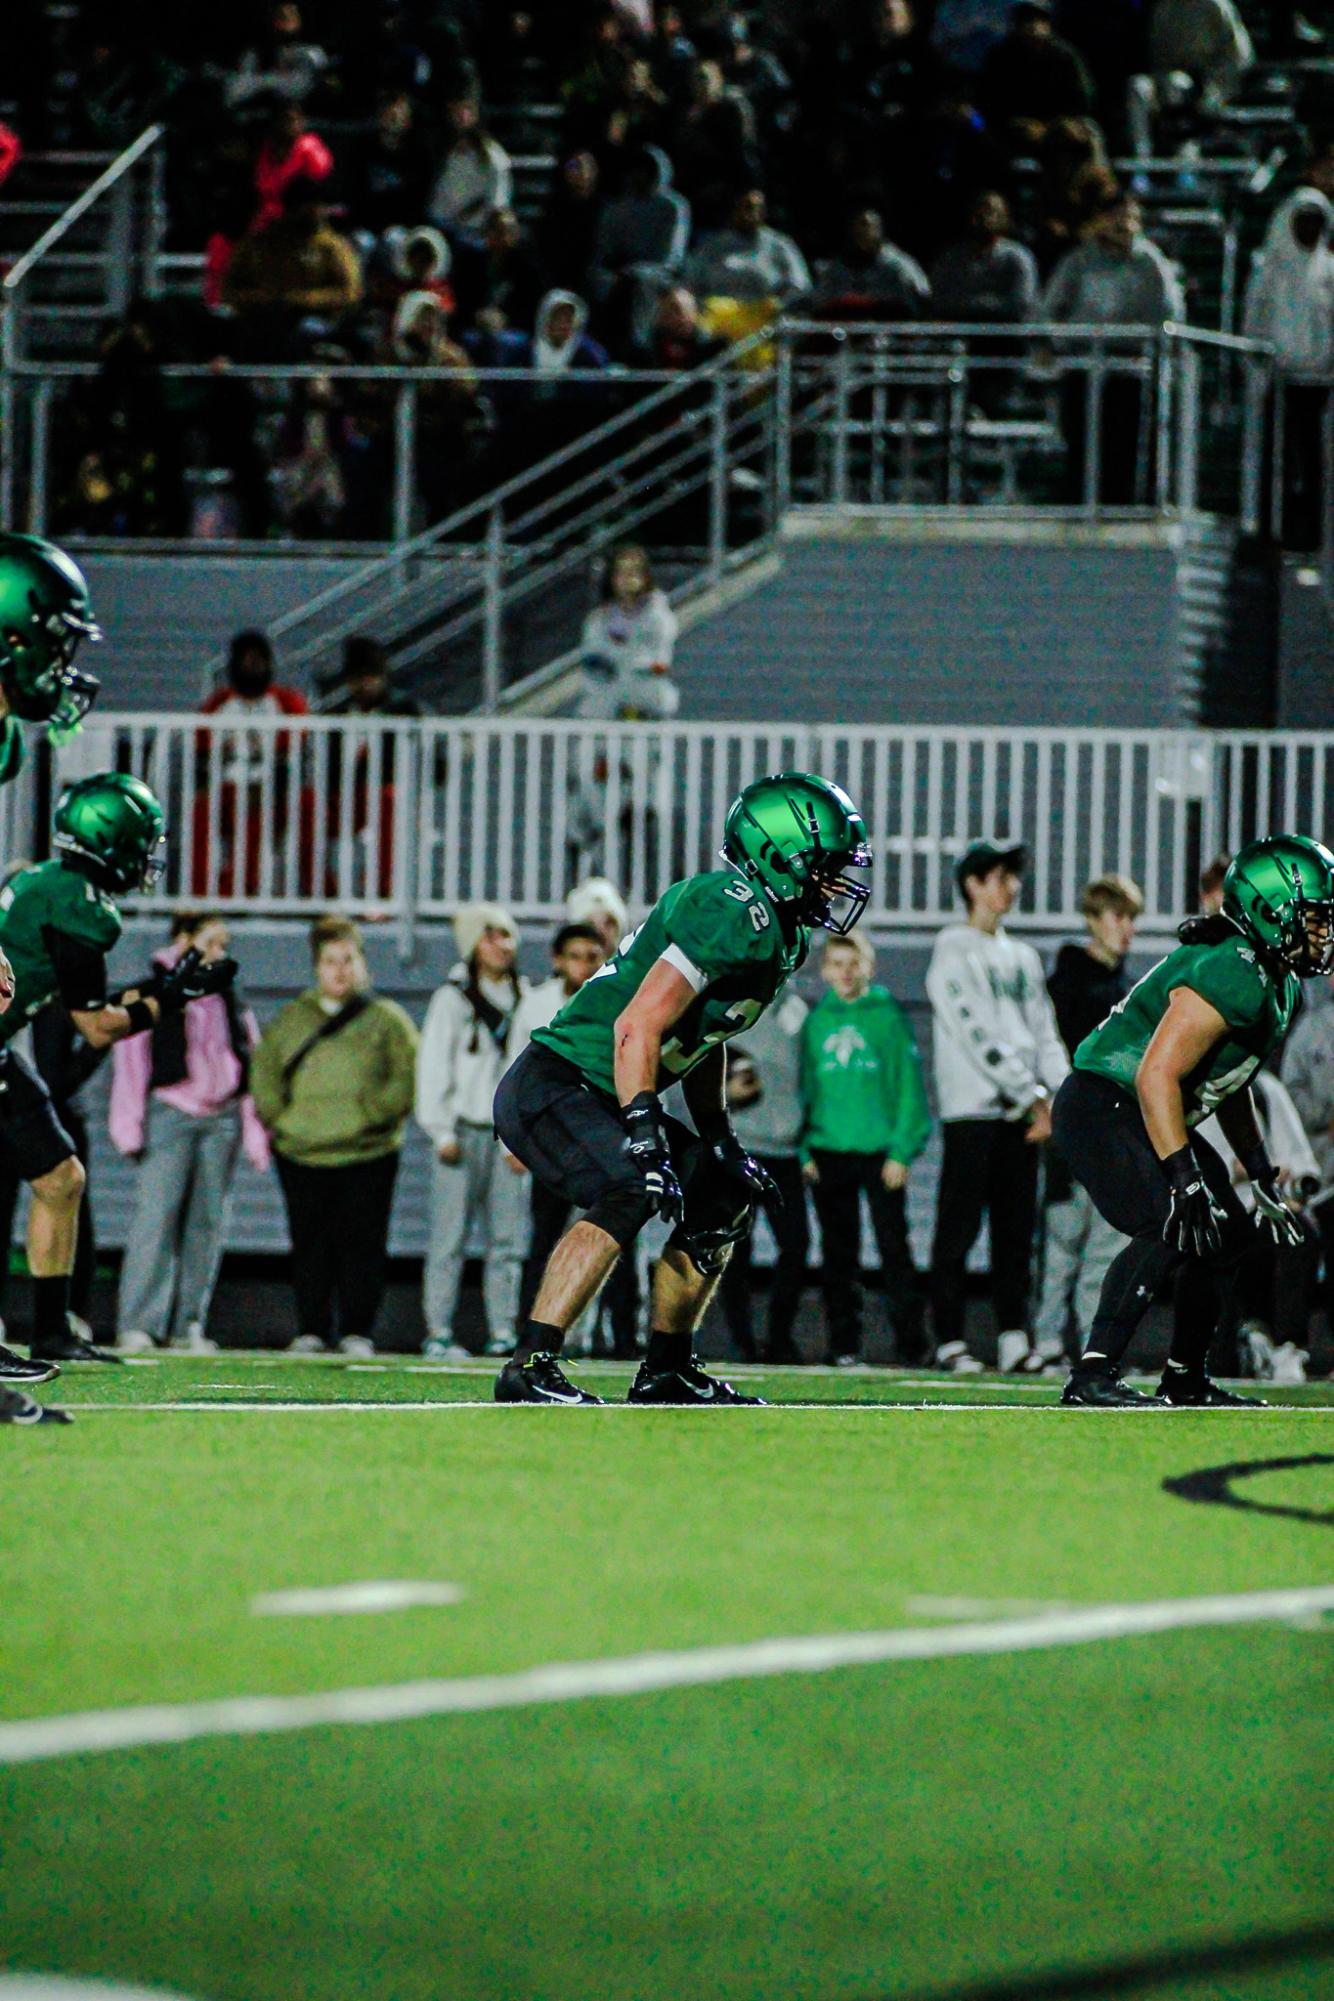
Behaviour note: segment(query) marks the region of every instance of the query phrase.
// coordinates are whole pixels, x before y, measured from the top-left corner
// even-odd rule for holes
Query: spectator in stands
[[[386,899],[394,892],[398,743],[394,731],[354,739],[350,761],[351,803],[345,799],[348,744],[338,735],[328,741],[326,829],[331,849],[349,837],[359,843],[374,824],[377,891]],[[416,697],[394,686],[392,667],[385,647],[373,636],[362,634],[344,640],[341,664],[319,712],[353,721],[362,718],[413,719],[425,713]],[[367,857],[367,876],[373,874]]]
[[[340,175],[349,227],[378,237],[394,226],[410,228],[424,218],[434,177],[434,150],[418,126],[412,97],[405,91],[394,89],[381,94],[372,130],[347,143]]]
[[[652,369],[687,372],[715,359],[725,351],[727,343],[722,337],[707,333],[702,326],[698,301],[685,285],[675,285],[665,291],[657,301],[649,340],[638,357],[642,366]]]
[[[672,189],[672,165],[660,148],[649,146],[631,161],[624,193],[608,203],[601,211],[590,274],[591,294],[618,350],[640,346],[647,336],[657,298],[674,279],[684,260],[690,235],[691,217],[689,203]]]
[[[884,987],[872,985],[875,952],[864,933],[826,939],[820,969],[829,991],[804,1021],[801,1045],[801,1096],[805,1113],[801,1153],[820,1224],[829,1361],[846,1366],[861,1359],[862,1326],[860,1289],[861,1199],[865,1194],[878,1247],[888,1315],[899,1362],[924,1360],[922,1303],[907,1234],[905,1193],[910,1170],[929,1137],[930,1121],[920,1062],[909,1020]]]
[[[215,822],[222,852],[218,859],[217,894],[230,895],[234,892],[235,847],[243,840],[246,863],[246,894],[257,894],[265,815],[275,835],[285,824],[292,739],[285,730],[272,739],[244,727],[252,720],[277,716],[303,716],[309,712],[305,697],[297,690],[275,683],[273,649],[265,632],[251,628],[236,633],[230,642],[224,685],[209,692],[200,711],[229,726],[218,740],[210,730],[196,733],[200,764],[193,812],[192,877],[195,893],[209,893],[211,878],[211,840],[214,818],[213,784],[219,783]],[[276,796],[264,796],[271,787]]]
[[[988,130],[963,81],[947,71],[932,99],[889,124],[883,139],[883,173],[894,194],[896,230],[900,243],[921,261],[929,262],[944,244],[963,235],[973,200],[984,189],[1009,187],[1009,157]]]
[[[1325,1002],[1303,1009],[1283,1051],[1281,1078],[1297,1111],[1315,1157],[1318,1187],[1307,1203],[1307,1213],[1317,1224],[1323,1244],[1324,1282],[1322,1304],[1334,1329],[1334,976],[1330,976]]]
[[[629,929],[628,911],[625,902],[613,883],[603,876],[592,875],[576,885],[566,897],[566,917],[569,922],[578,924],[589,923],[600,933],[607,957],[613,955]]]
[[[1245,301],[1244,330],[1248,337],[1272,344],[1283,397],[1283,542],[1288,549],[1311,550],[1323,540],[1323,420],[1329,392],[1324,384],[1292,378],[1327,376],[1334,365],[1334,253],[1330,245],[1334,206],[1316,187],[1307,186],[1285,205],[1285,227],[1268,235],[1265,248],[1253,267]]]
[[[319,44],[302,40],[303,18],[295,0],[278,0],[271,10],[266,33],[260,41],[246,49],[225,85],[225,100],[230,107],[239,107],[263,96],[299,103],[312,93],[329,67],[329,56]]]
[[[1012,1365],[1033,1372],[1059,1367],[1065,1355],[1067,1327],[1073,1317],[1079,1353],[1085,1346],[1108,1266],[1127,1241],[1100,1216],[1084,1189],[1074,1182],[1057,1149],[1051,1147],[1046,1162],[1042,1276],[1031,1351]],[[1062,1042],[1071,1058],[1084,1038],[1124,999],[1132,985],[1124,967],[1144,901],[1138,885],[1123,875],[1109,873],[1085,885],[1080,904],[1089,936],[1082,944],[1063,944],[1047,985]]]
[[[1254,46],[1233,0],[1156,0],[1149,23],[1149,67],[1156,79],[1178,72],[1188,74],[1205,110],[1217,109],[1232,99],[1255,59]]]
[[[19,135],[11,126],[0,120],[0,187],[5,183],[21,159],[23,150]]]
[[[417,477],[419,494],[430,520],[439,520],[465,502],[475,470],[483,460],[491,438],[490,411],[479,396],[476,371],[471,355],[450,337],[447,313],[429,293],[418,292],[399,306],[392,338],[392,359],[403,367],[450,371],[447,378],[422,382],[417,389]],[[390,434],[387,421],[380,440],[387,456]]]
[[[336,913],[315,920],[309,935],[316,979],[313,989],[284,1007],[264,1030],[252,1061],[251,1080],[256,1110],[270,1135],[288,1215],[298,1332],[290,1347],[297,1352],[316,1352],[334,1344],[345,1354],[373,1353],[374,1328],[383,1294],[392,1199],[407,1118],[412,1108],[418,1034],[399,1005],[372,992],[359,926]]]
[[[849,220],[842,255],[817,265],[812,310],[820,315],[872,320],[902,321],[931,316],[931,288],[925,273],[913,258],[885,240],[883,221],[878,210],[868,207],[856,211]]]
[[[430,1000],[418,1057],[415,1116],[433,1145],[430,1243],[424,1275],[425,1354],[454,1359],[462,1352],[453,1331],[469,1225],[480,1222],[486,1242],[483,1290],[487,1326],[486,1353],[503,1354],[512,1351],[522,1265],[529,1225],[529,1186],[522,1165],[496,1145],[491,1103],[507,1062],[507,1044],[513,1016],[526,988],[516,971],[518,933],[509,913],[495,904],[472,903],[459,910],[453,925],[459,960]]]
[[[750,109],[759,143],[765,147],[790,127],[794,109],[794,85],[778,53],[760,43],[755,31],[761,20],[738,11],[723,14],[716,30],[726,86],[741,95]]]
[[[671,150],[679,189],[691,202],[697,228],[717,228],[728,211],[729,191],[753,185],[759,169],[752,114],[741,93],[728,90],[721,65],[712,60],[699,60],[691,70],[688,100],[672,123]]]
[[[241,318],[248,348],[257,358],[270,359],[291,351],[300,330],[313,338],[329,333],[362,298],[361,265],[350,243],[332,227],[318,188],[306,183],[289,188],[286,213],[265,228],[243,239],[233,255],[223,286],[223,299]]]
[[[333,155],[320,137],[308,129],[300,105],[294,102],[279,102],[271,113],[255,160],[253,183],[257,204],[250,226],[259,231],[283,216],[296,185],[320,185],[328,181],[334,169]]]
[[[1109,196],[1093,224],[1088,239],[1065,255],[1049,280],[1039,305],[1040,317],[1052,324],[1096,324],[1141,329],[1146,336],[1156,336],[1165,321],[1185,316],[1180,282],[1164,254],[1142,231],[1139,204],[1132,195],[1119,190]],[[1110,505],[1129,505],[1151,492],[1148,406],[1141,374],[1113,366],[1104,373],[1101,388],[1100,458],[1101,474],[1097,498]],[[1062,427],[1067,449],[1066,498],[1076,505],[1086,498],[1086,401],[1091,392],[1087,366],[1068,368],[1062,387]],[[1144,353],[1124,344],[1106,343],[1103,352],[1110,357]]]
[[[1199,881],[1199,909],[1201,914],[1210,915],[1217,914],[1223,908],[1223,886],[1231,859],[1230,855],[1222,854],[1213,859],[1202,871]]]
[[[1118,182],[1108,163],[1102,134],[1091,119],[1058,119],[1049,124],[1038,151],[1039,171],[1032,239],[1040,273],[1047,275],[1062,256],[1084,237],[1091,220],[1118,192]]]
[[[290,535],[324,537],[338,533],[348,503],[344,459],[347,442],[346,419],[338,387],[328,375],[301,379],[293,385],[292,400],[276,440],[270,475],[276,516]]]
[[[936,1092],[945,1143],[932,1252],[932,1308],[938,1364],[957,1373],[975,1373],[983,1366],[965,1339],[965,1277],[967,1258],[986,1214],[989,1222],[992,1294],[999,1328],[999,1367],[1011,1368],[1030,1350],[1027,1319],[1040,1152],[1051,1133],[1050,1100],[1070,1068],[1034,947],[1010,938],[1002,921],[1017,899],[1026,850],[985,840],[972,843],[957,862],[954,880],[967,909],[967,922],[943,928],[935,942],[926,982],[933,1010]]]
[[[776,313],[811,294],[811,277],[801,252],[791,238],[766,224],[767,200],[761,188],[752,186],[737,195],[732,208],[730,227],[704,236],[686,265],[686,282],[700,300],[723,299],[757,306]]]
[[[157,332],[148,308],[136,305],[122,320],[107,321],[98,338],[99,367],[93,381],[75,383],[67,410],[64,443],[75,459],[67,481],[57,493],[53,507],[53,522],[59,531],[105,536],[174,536],[185,531],[185,503],[176,423],[169,409],[159,361]]]
[[[590,287],[589,276],[594,257],[603,205],[598,162],[591,150],[581,149],[562,161],[540,225],[537,243],[538,258],[549,282],[586,295]]]
[[[656,585],[647,553],[639,543],[623,543],[612,552],[606,564],[601,600],[585,619],[581,641],[582,686],[576,713],[590,720],[669,720],[679,708],[679,693],[670,675],[679,624],[664,591]]]
[[[1018,151],[1031,151],[1054,118],[1078,117],[1091,111],[1094,100],[1093,82],[1077,49],[1054,32],[1052,0],[1020,0],[1011,12],[1009,29],[1003,40],[992,49],[982,66],[977,99],[992,131]]]
[[[391,337],[397,337],[414,315],[419,302],[425,297],[447,317],[455,311],[456,297],[450,280],[452,254],[448,241],[440,231],[427,224],[408,231],[391,231],[385,242],[391,253],[393,278],[402,287],[395,302]]]
[[[742,1359],[786,1366],[805,1361],[793,1338],[795,1323],[807,1277],[809,1241],[806,1188],[798,1149],[806,1117],[800,1086],[803,1029],[810,1011],[801,996],[789,988],[778,1004],[728,1047],[727,1098],[734,1128],[749,1152],[761,1161],[780,1189],[784,1205],[781,1229],[775,1235],[776,1258],[771,1273],[766,1337],[762,1349],[755,1340],[752,1286],[752,1229],[734,1247],[720,1287],[721,1304],[732,1341]]]
[[[206,1324],[223,1252],[234,1170],[241,1150],[260,1173],[270,1165],[269,1142],[248,1091],[250,1057],[260,1037],[256,1019],[234,987],[161,1020],[153,1031],[115,1045],[108,1126],[114,1148],[136,1164],[135,1202],[121,1268],[117,1346],[131,1352],[169,1346],[194,1351],[212,1351]],[[212,964],[227,954],[230,941],[226,919],[214,912],[183,910],[172,918],[169,944],[154,957],[155,967],[172,967],[188,949]]]
[[[1030,250],[1011,236],[1011,216],[1005,197],[994,189],[979,195],[972,206],[967,237],[943,250],[932,271],[933,315],[942,321],[996,325],[1029,322],[1034,316],[1038,291],[1037,266]]]
[[[384,646],[371,635],[354,635],[344,641],[341,668],[331,691],[331,699],[321,705],[321,714],[345,717],[378,716],[395,719],[418,718],[425,712],[416,697],[394,686],[392,663]]]
[[[483,127],[480,98],[470,94],[455,99],[447,106],[449,141],[444,161],[426,210],[431,220],[456,236],[481,239],[493,212],[509,208],[512,198],[512,171],[508,153]]]
[[[459,325],[465,330],[490,335],[531,325],[544,289],[541,270],[512,209],[496,209],[487,220],[483,245],[462,245],[456,258],[455,271],[459,305]]]

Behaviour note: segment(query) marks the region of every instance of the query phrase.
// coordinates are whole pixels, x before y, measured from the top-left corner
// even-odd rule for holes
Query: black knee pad
[[[602,1196],[585,1211],[583,1219],[604,1231],[624,1250],[631,1244],[654,1211],[652,1203],[638,1186],[631,1184],[616,1187]]]
[[[728,1262],[732,1246],[747,1234],[751,1213],[748,1205],[729,1222],[707,1226],[678,1225],[667,1246],[684,1252],[702,1276],[712,1276],[721,1272]]]

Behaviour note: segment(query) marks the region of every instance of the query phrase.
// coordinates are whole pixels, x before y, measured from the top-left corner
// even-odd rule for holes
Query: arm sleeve
[[[1026,1005],[1026,1011],[1032,1030],[1037,1052],[1037,1074],[1042,1083],[1052,1095],[1065,1080],[1070,1068],[1069,1056],[1059,1030],[1053,1005],[1038,963],[1036,970],[1036,986],[1033,996]]]
[[[453,992],[443,987],[432,997],[416,1052],[415,1118],[437,1147],[453,1141],[456,1135],[457,1097],[455,1059],[461,1021]]]
[[[96,1011],[106,1005],[107,995],[105,954],[99,947],[86,940],[48,926],[42,926],[43,941],[55,969],[60,1000],[67,1010]]]
[[[369,1122],[377,1127],[393,1128],[412,1113],[414,1103],[418,1038],[411,1021],[396,1004],[381,1002],[378,1006],[381,1036],[381,1064],[366,1094],[365,1104]]]
[[[280,1013],[261,1036],[253,1052],[250,1067],[251,1094],[256,1113],[266,1130],[271,1131],[276,1127],[284,1108],[284,1092],[282,1080],[282,1067],[286,1053],[284,1029],[284,1014]]]
[[[939,1025],[967,1061],[1002,1097],[1018,1108],[1029,1106],[1036,1095],[1038,1079],[1020,1054],[997,1033],[994,1022],[992,996],[977,955],[961,940],[939,939],[927,974],[926,987]]]
[[[885,1023],[886,1060],[884,1070],[888,1111],[892,1129],[889,1156],[908,1167],[920,1154],[929,1136],[931,1123],[920,1055],[911,1023],[904,1011],[898,1007]]]

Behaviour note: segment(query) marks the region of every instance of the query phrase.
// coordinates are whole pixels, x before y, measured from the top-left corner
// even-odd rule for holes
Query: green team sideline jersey
[[[807,955],[809,932],[801,927],[789,943],[767,898],[729,870],[693,876],[670,887],[642,925],[623,940],[616,954],[563,1007],[548,1027],[535,1031],[532,1038],[577,1068],[597,1089],[615,1096],[613,1026],[657,961],[665,956],[695,988],[697,997],[663,1042],[656,1088],[661,1090],[685,1076],[716,1046],[752,1026],[776,998]]]
[[[0,1019],[0,1045],[11,1039],[59,990],[59,978],[46,935],[48,931],[73,940],[106,957],[120,938],[123,920],[112,900],[81,875],[53,859],[20,872],[0,892],[0,946],[9,958],[15,974],[15,1001]]]
[[[1139,1065],[1177,987],[1187,987],[1216,1009],[1228,1025],[1228,1033],[1196,1069],[1181,1081],[1187,1127],[1193,1127],[1211,1114],[1221,1102],[1243,1088],[1285,1035],[1295,1015],[1301,989],[1296,975],[1288,971],[1277,980],[1262,965],[1254,948],[1239,935],[1212,944],[1181,945],[1153,968],[1079,1045],[1073,1058],[1075,1069],[1102,1074],[1133,1092]]]

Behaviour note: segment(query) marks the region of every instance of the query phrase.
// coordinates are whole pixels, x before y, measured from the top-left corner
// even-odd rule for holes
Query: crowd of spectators
[[[164,116],[172,132],[168,179],[172,249],[206,253],[197,305],[142,306],[105,333],[98,379],[80,387],[58,429],[63,459],[52,526],[63,533],[385,534],[396,421],[393,387],[320,375],[274,397],[229,374],[227,362],[385,365],[442,372],[418,388],[417,506],[433,519],[615,408],[617,369],[690,367],[794,305],[814,317],[1098,320],[1154,324],[1185,309],[1179,283],[1108,164],[1167,102],[1206,127],[1235,94],[1254,56],[1233,0],[1122,0],[1097,8],[1071,0],[800,0],[738,8],[713,0],[583,0],[558,8],[405,0],[363,15],[340,0],[263,0],[206,24],[150,3],[108,32],[95,5],[65,55],[73,135],[88,141],[99,118]],[[16,116],[38,130],[45,115],[39,37]],[[1255,314],[1273,316],[1292,264],[1287,227]],[[521,143],[555,154],[551,183],[521,183]],[[214,363],[209,379],[162,384],[164,358]],[[1031,163],[1023,242],[1013,217],[1020,161]],[[490,382],[493,369],[531,371],[530,384]],[[1300,279],[1307,294],[1325,282],[1319,260]],[[539,128],[523,122],[533,103],[555,109]],[[1109,440],[1126,435],[1126,409],[1109,415]],[[1314,229],[1312,203],[1293,227]]]

